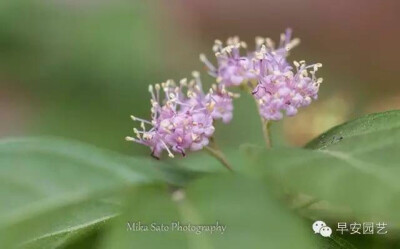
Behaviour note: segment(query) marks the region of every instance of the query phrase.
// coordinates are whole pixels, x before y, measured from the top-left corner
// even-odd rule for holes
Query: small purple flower
[[[231,120],[233,116],[233,98],[238,98],[240,94],[231,93],[233,92],[228,92],[225,87],[226,86],[220,85],[216,85],[214,84],[210,90],[210,94],[207,96],[206,101],[210,101],[214,103],[213,110],[211,114],[214,119],[221,119],[223,123],[229,123]]]
[[[292,33],[292,29],[287,29],[286,32],[281,34],[280,41],[278,46],[276,49],[275,43],[269,38],[256,37],[256,50],[253,56],[253,60],[256,65],[255,67],[259,70],[267,70],[271,72],[277,71],[286,72],[292,69],[286,59],[289,54],[289,51],[300,43],[300,39],[296,38],[291,40]],[[260,63],[262,64],[263,68],[260,68]]]
[[[190,90],[189,92],[190,96],[188,100],[191,105],[195,104],[204,108],[211,110],[211,115],[214,120],[221,119],[223,123],[228,123],[231,121],[233,114],[233,98],[238,98],[240,94],[237,94],[227,91],[225,86],[220,84],[213,84],[208,94],[204,95],[202,88],[202,84],[198,72],[193,72],[193,76],[195,84],[194,86],[189,85]]]
[[[254,78],[255,74],[252,72],[253,64],[251,57],[247,56],[240,56],[240,48],[246,48],[247,46],[244,42],[240,41],[238,37],[234,37],[227,40],[227,46],[223,47],[222,41],[216,40],[213,49],[217,58],[218,67],[217,68],[210,62],[208,60],[204,54],[200,54],[200,59],[207,67],[210,75],[217,78],[217,82],[227,87],[232,86],[237,86],[246,81]]]

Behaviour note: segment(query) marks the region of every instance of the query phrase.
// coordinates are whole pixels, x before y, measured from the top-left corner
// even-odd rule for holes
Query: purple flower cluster
[[[188,82],[185,78],[177,84],[171,79],[164,83],[148,87],[151,94],[151,122],[132,116],[133,121],[139,121],[142,130],[134,129],[135,137],[129,137],[125,139],[150,147],[153,156],[159,158],[165,149],[172,158],[176,152],[185,155],[187,150],[199,150],[208,145],[211,137],[214,132],[214,120],[220,119],[225,123],[231,122],[233,107],[232,99],[239,95],[228,91],[227,88],[237,86],[251,91],[258,105],[260,114],[265,120],[281,120],[285,114],[289,116],[295,115],[300,107],[308,106],[312,100],[317,100],[319,87],[322,82],[322,78],[316,78],[316,72],[321,64],[306,65],[305,61],[293,62],[293,67],[287,60],[289,51],[299,43],[299,39],[291,39],[291,32],[289,28],[281,37],[279,45],[276,47],[273,41],[268,38],[257,37],[255,50],[242,55],[240,49],[247,49],[247,45],[237,37],[229,38],[225,47],[221,41],[216,40],[213,47],[217,60],[217,66],[213,65],[202,53],[199,58],[206,66],[210,75],[216,78],[216,82],[207,93],[203,91],[202,83],[198,72],[193,72],[193,79]]]
[[[307,67],[303,61],[299,63],[296,62],[296,73],[291,70],[285,71],[275,71],[271,73],[261,73],[258,83],[253,92],[254,96],[258,102],[260,113],[265,120],[279,120],[283,118],[283,111],[289,116],[293,116],[298,112],[298,108],[309,105],[313,99],[317,99],[318,95],[319,85],[322,81],[322,79],[315,79],[315,73],[320,65],[321,64],[315,64]]]
[[[169,80],[164,83],[149,86],[149,91],[151,95],[151,107],[152,119],[149,121],[132,116],[130,117],[135,121],[139,121],[141,130],[134,128],[135,137],[126,137],[126,141],[131,141],[148,146],[152,151],[152,156],[159,158],[165,149],[170,157],[174,157],[174,152],[179,153],[185,156],[186,150],[196,151],[201,149],[209,143],[209,139],[213,134],[215,129],[213,123],[213,119],[221,119],[225,122],[229,122],[232,117],[232,109],[233,111],[232,99],[235,95],[226,91],[224,87],[213,86],[207,94],[203,92],[202,85],[198,72],[193,72],[194,79],[190,81],[183,79],[177,85],[174,81]],[[161,96],[164,91],[164,97]]]
[[[279,120],[283,118],[283,113],[289,116],[293,116],[298,112],[298,108],[309,105],[313,99],[317,99],[319,87],[322,82],[322,78],[317,78],[315,74],[318,68],[323,66],[319,63],[307,66],[304,61],[294,62],[295,68],[288,63],[287,58],[289,51],[299,43],[299,39],[291,39],[291,31],[289,28],[285,34],[281,34],[280,42],[277,48],[271,39],[258,37],[256,39],[256,48],[254,52],[249,52],[244,56],[240,56],[240,48],[247,48],[246,44],[240,41],[237,37],[228,39],[227,44],[224,48],[220,41],[216,41],[213,49],[217,58],[218,67],[214,67],[206,58],[203,54],[199,57],[203,61],[209,70],[209,74],[215,77],[218,83],[226,87],[244,85],[251,87],[253,95],[257,101],[259,108],[260,115],[266,120]]]

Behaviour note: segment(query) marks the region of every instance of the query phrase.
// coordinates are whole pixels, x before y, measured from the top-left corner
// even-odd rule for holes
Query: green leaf
[[[68,245],[94,231],[100,230],[108,221],[117,216],[120,211],[118,206],[108,207],[103,203],[94,201],[90,204],[89,200],[87,203],[78,203],[74,206],[70,206],[47,212],[43,215],[38,215],[32,218],[25,220],[23,224],[18,224],[10,227],[15,231],[15,239],[20,238],[19,233],[26,232],[26,226],[30,229],[34,228],[43,230],[42,234],[18,244],[25,249],[63,248]],[[6,234],[10,234],[9,230]]]
[[[318,240],[319,241],[318,246],[319,249],[356,249],[356,247],[346,240],[338,236],[333,236],[326,238],[321,236],[317,236]]]
[[[400,125],[400,112],[394,111],[385,113],[369,115],[335,128],[308,145],[319,150],[299,149],[274,149],[260,152],[253,154],[254,162],[251,171],[253,175],[261,175],[270,183],[278,183],[283,188],[288,188],[291,193],[309,195],[329,202],[328,209],[341,217],[356,217],[363,221],[385,222],[396,226],[400,220],[400,182],[397,178],[400,174]],[[343,138],[337,141],[332,139],[339,136]],[[320,211],[318,205],[314,205],[316,211]]]
[[[22,138],[20,139],[0,140],[0,248],[10,248],[17,243],[34,248],[54,248],[73,237],[94,228],[117,215],[120,211],[120,205],[115,199],[105,198],[111,195],[116,196],[127,189],[140,184],[155,182],[166,182],[176,185],[183,185],[193,175],[177,168],[173,168],[151,158],[132,158],[77,142],[54,139]]]
[[[205,178],[190,184],[184,192],[168,193],[167,189],[155,186],[136,188],[126,209],[126,213],[115,222],[113,231],[106,238],[102,248],[106,249],[135,248],[157,248],[162,247],[166,249],[185,248],[270,248],[290,248],[294,245],[298,248],[312,248],[313,243],[309,239],[314,235],[311,228],[303,226],[302,221],[290,213],[281,205],[271,198],[269,192],[264,184],[242,177],[227,174]],[[212,233],[203,231],[199,235],[194,232],[177,231],[178,227],[172,228],[178,222],[182,225],[214,225],[218,224],[226,226],[226,230]],[[148,226],[149,231],[130,231],[127,222],[131,225],[140,222],[142,226]],[[169,228],[168,232],[158,232],[153,230],[151,224],[156,224],[155,228],[163,225]],[[172,198],[180,195],[184,199],[178,200]]]
[[[343,139],[351,138],[352,137],[365,135],[382,131],[388,131],[392,129],[400,128],[400,110],[394,110],[381,113],[376,113],[367,115],[358,119],[353,120],[337,126],[324,133],[307,144],[306,148],[314,149],[318,149],[327,147],[341,141]]]

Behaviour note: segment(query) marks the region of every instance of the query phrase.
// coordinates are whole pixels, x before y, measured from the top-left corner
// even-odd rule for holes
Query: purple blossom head
[[[251,57],[247,56],[241,56],[240,51],[241,48],[247,48],[247,46],[244,42],[240,41],[238,37],[228,38],[225,48],[220,40],[216,40],[213,49],[217,59],[217,67],[210,63],[204,54],[200,54],[200,59],[207,67],[210,75],[217,78],[217,82],[227,87],[232,86],[237,86],[246,81],[255,77],[255,74],[252,72],[253,64]]]
[[[321,65],[320,63],[307,66],[303,60],[299,63],[295,62],[295,71],[291,64],[287,61],[287,57],[292,48],[298,45],[300,41],[298,38],[292,39],[292,33],[291,29],[287,29],[285,33],[281,34],[280,41],[277,46],[270,38],[257,37],[255,51],[253,52],[248,52],[246,56],[240,55],[240,48],[246,48],[246,44],[242,42],[236,37],[228,39],[225,48],[220,41],[216,41],[213,49],[216,54],[218,64],[216,68],[208,61],[204,55],[200,55],[200,59],[205,63],[209,70],[209,73],[217,79],[220,87],[238,86],[244,82],[249,81],[252,86],[254,96],[258,102],[260,114],[267,120],[278,120],[283,118],[283,112],[290,116],[295,115],[300,107],[309,105],[312,100],[317,98],[318,89],[323,78],[317,79],[315,73]],[[230,120],[231,111],[224,116],[222,112],[214,111],[213,118],[221,118],[225,121]],[[223,107],[231,107],[231,99],[229,98],[224,101],[217,96],[213,100],[219,100]],[[217,110],[218,101],[215,101]]]
[[[145,120],[132,116],[132,120],[141,122],[141,130],[134,128],[135,137],[126,137],[127,140],[142,144],[150,147],[153,156],[159,158],[165,149],[172,158],[174,152],[185,155],[186,150],[199,150],[208,145],[210,138],[214,132],[213,120],[221,118],[225,122],[229,122],[232,116],[232,99],[235,95],[224,90],[216,88],[205,95],[202,88],[202,84],[198,73],[194,71],[193,75],[194,79],[188,82],[185,78],[177,84],[171,79],[164,83],[148,87],[151,94],[151,121]],[[160,96],[163,90],[164,96]]]
[[[266,39],[260,38],[256,38],[257,49],[253,59],[256,66],[258,84],[253,91],[254,96],[258,102],[260,114],[265,120],[279,120],[283,118],[283,113],[289,116],[295,115],[300,107],[309,105],[313,99],[317,99],[319,87],[322,82],[322,78],[317,79],[315,73],[323,65],[319,63],[307,66],[304,61],[294,62],[295,70],[287,61],[288,52],[299,43],[299,39],[295,39],[291,40],[291,31],[289,28],[285,34],[281,34],[281,39],[277,49],[271,39],[267,38]]]
[[[214,132],[211,103],[205,103],[205,97],[200,84],[196,79],[188,83],[186,80],[182,80],[178,85],[170,79],[167,82],[148,87],[151,94],[151,102],[152,106],[151,111],[151,121],[145,120],[132,116],[132,120],[141,122],[141,130],[134,128],[135,137],[126,137],[127,140],[142,144],[150,147],[153,156],[159,158],[165,149],[170,157],[174,157],[173,152],[185,155],[186,150],[197,150],[201,149],[208,144],[210,138]],[[164,97],[161,96],[161,91],[164,91]]]
[[[319,64],[319,63],[307,66],[303,60],[299,63],[295,61],[296,71],[288,70],[268,72],[270,71],[264,69],[264,73],[259,75],[259,82],[253,92],[254,96],[258,102],[259,106],[259,110],[262,117],[267,120],[279,120],[283,118],[283,111],[289,116],[295,115],[300,107],[308,106],[313,99],[317,100],[319,87],[322,82],[322,78],[317,79],[315,75],[316,71],[323,65]],[[279,65],[274,66],[279,67]]]

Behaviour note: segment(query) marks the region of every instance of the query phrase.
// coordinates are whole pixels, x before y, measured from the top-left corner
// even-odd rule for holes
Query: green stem
[[[225,156],[220,150],[212,148],[213,147],[207,146],[205,147],[204,147],[208,153],[214,157],[219,161],[220,161],[222,165],[228,169],[229,171],[233,172],[233,170],[230,164],[227,160]]]
[[[270,122],[266,120],[260,115],[260,117],[262,128],[263,135],[265,143],[267,148],[271,148],[272,146],[271,138],[270,129],[271,122]],[[255,102],[258,109],[259,109],[259,104],[255,98]]]
[[[264,138],[267,148],[271,148],[272,146],[271,137],[270,128],[271,122],[265,120],[265,119],[261,117],[261,121],[263,134]]]
[[[265,143],[267,148],[271,148],[272,146],[270,130],[269,127],[270,129],[271,122],[270,122],[266,120],[260,115],[261,122],[263,135]],[[242,84],[241,87],[242,90],[245,91],[251,95],[254,95],[252,94],[252,90],[257,84],[258,83],[253,81],[248,84]],[[257,100],[252,96],[254,98],[258,111],[259,109],[259,104]]]

